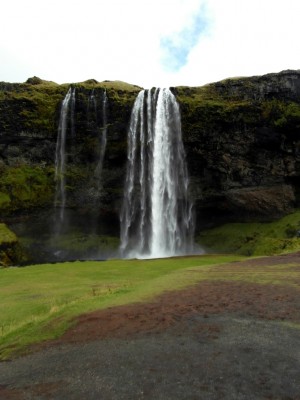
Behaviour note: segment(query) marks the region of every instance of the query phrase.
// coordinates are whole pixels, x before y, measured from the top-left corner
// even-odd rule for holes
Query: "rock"
[[[198,229],[207,224],[231,221],[238,221],[251,218],[254,222],[266,217],[277,218],[300,204],[299,190],[300,176],[300,140],[299,136],[300,122],[300,71],[284,71],[278,74],[270,74],[258,77],[231,79],[197,88],[188,88],[182,87],[174,89],[181,107],[183,135],[196,211],[198,215]],[[280,188],[287,188],[286,198],[281,196],[284,191]],[[276,201],[276,191],[278,187],[279,193]],[[260,202],[255,206],[255,201]]]
[[[28,260],[28,258],[24,251],[20,245],[16,236],[4,223],[0,223],[0,267],[5,267],[13,265],[17,265],[22,264]]]
[[[293,211],[295,203],[295,197],[293,188],[289,185],[277,185],[279,186],[267,187],[256,187],[237,189],[230,190],[226,192],[226,197],[228,208],[237,215],[241,214],[242,215],[248,214],[252,219],[257,217],[271,219],[278,218]]]

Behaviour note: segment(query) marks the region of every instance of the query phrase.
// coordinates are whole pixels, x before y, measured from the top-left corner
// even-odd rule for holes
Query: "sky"
[[[2,0],[1,5],[0,46],[0,81],[23,82],[33,76],[59,83],[81,82],[88,79],[95,79],[100,82],[106,80],[120,80],[146,88],[154,86],[199,86],[231,77],[260,75],[290,69],[300,69],[300,0],[294,0],[24,0]]]

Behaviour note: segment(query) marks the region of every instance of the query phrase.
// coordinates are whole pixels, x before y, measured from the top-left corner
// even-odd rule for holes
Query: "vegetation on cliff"
[[[18,210],[25,210],[32,207],[48,205],[53,196],[53,167],[31,166],[26,164],[11,167],[4,165],[1,166],[0,197],[0,210],[4,215],[6,210],[11,212]]]
[[[59,85],[33,77],[23,84],[0,83],[0,161],[1,165],[0,206],[6,213],[39,206],[44,206],[53,200],[55,184],[54,179],[54,166],[57,132],[61,104],[70,84]],[[92,92],[97,96],[105,90],[109,99],[108,106],[108,121],[109,139],[107,147],[106,165],[111,159],[114,164],[113,169],[117,170],[119,162],[123,165],[126,158],[126,140],[127,126],[133,102],[140,88],[123,82],[115,81],[107,81],[100,83],[94,80],[89,80],[85,82],[72,84],[76,89],[76,144],[67,137],[67,151],[69,155],[69,167],[67,171],[69,197],[73,203],[72,193],[77,192],[89,180],[90,170],[94,168],[99,156],[99,128],[94,131],[88,125],[88,117],[89,98]],[[115,180],[114,173],[106,178]],[[115,188],[111,188],[114,193]]]
[[[252,256],[269,255],[286,253],[296,251],[300,251],[300,210],[276,221],[268,223],[235,223],[227,224],[211,229],[202,231],[197,239],[198,243],[207,251],[212,252],[218,252],[235,253],[243,255]]]
[[[4,223],[0,223],[0,267],[6,267],[12,265],[21,264],[29,260],[22,247],[20,245],[17,237]]]
[[[279,74],[271,74],[260,77],[230,79],[198,88],[180,87],[174,89],[181,107],[182,125],[191,181],[191,186],[198,214],[204,226],[210,224],[215,215],[220,219],[229,221],[274,219],[291,212],[299,202],[300,164],[299,140],[300,114],[300,71],[285,71]],[[264,199],[268,206],[253,208],[252,195],[257,189],[266,191]],[[283,206],[276,199],[276,191],[283,198],[281,187],[285,187]],[[275,195],[270,196],[271,189]],[[248,200],[245,192],[249,194]],[[210,221],[205,218],[209,216]]]

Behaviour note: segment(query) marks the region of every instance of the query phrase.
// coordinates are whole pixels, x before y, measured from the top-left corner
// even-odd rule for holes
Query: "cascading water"
[[[179,106],[175,97],[169,89],[154,89],[150,90],[144,90],[139,93],[133,107],[128,134],[128,156],[123,205],[120,218],[121,222],[121,251],[124,256],[133,257],[164,257],[191,252],[193,245],[193,227],[192,208],[188,198],[188,176],[182,139],[180,113]]]
[[[95,175],[97,179],[98,185],[98,190],[100,190],[101,186],[101,182],[103,165],[106,147],[107,141],[107,98],[106,89],[103,93],[102,104],[102,124],[100,142],[99,158],[95,171]]]
[[[70,120],[71,132],[75,135],[74,122],[75,96],[75,88],[69,88],[69,89],[62,103],[59,122],[58,129],[58,133],[56,146],[55,163],[55,177],[56,183],[55,202],[54,207],[60,207],[59,218],[59,226],[61,226],[64,218],[65,206],[66,202],[65,181],[66,151],[66,135],[68,127],[70,105],[71,105]]]
[[[102,176],[107,140],[107,117],[108,99],[105,89],[87,91],[80,88],[77,96],[74,88],[69,87],[61,106],[57,137],[55,160],[55,177],[56,181],[55,204],[55,211],[52,221],[52,235],[51,248],[56,259],[65,259],[74,255],[80,258],[81,250],[86,258],[85,250],[67,248],[69,237],[76,237],[77,232],[82,231],[82,235],[92,242],[103,228],[101,217]],[[76,167],[82,160],[87,163],[87,167],[83,172],[87,174],[84,187],[75,193],[71,191],[69,197],[66,192],[66,183],[72,185],[72,172],[76,171]],[[80,199],[84,213],[82,217],[75,212],[78,199]],[[93,142],[93,147],[86,152],[83,144]],[[66,171],[70,172],[70,182],[66,182]],[[96,243],[92,253],[97,254],[97,245]],[[73,206],[66,208],[67,202]],[[86,209],[84,203],[87,199]]]
[[[98,123],[97,102],[97,98],[96,98],[94,89],[93,89],[90,94],[88,98],[87,111],[87,131],[91,132],[95,132],[97,129]]]
[[[76,99],[75,95],[76,89],[74,88],[71,92],[71,98],[70,102],[71,104],[70,108],[71,108],[70,122],[71,126],[71,134],[73,139],[75,136],[75,105]]]

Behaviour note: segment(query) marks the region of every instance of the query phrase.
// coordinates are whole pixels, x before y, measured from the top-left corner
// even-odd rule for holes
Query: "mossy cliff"
[[[21,242],[36,256],[35,261],[52,258],[45,245],[53,251],[51,238],[54,234],[56,219],[54,208],[55,190],[55,156],[59,121],[62,102],[70,86],[76,90],[73,128],[68,120],[66,147],[66,190],[67,204],[64,234],[71,232],[70,243],[64,240],[64,254],[74,254],[77,258],[79,253],[71,249],[72,246],[78,248],[84,243],[96,254],[93,235],[98,234],[100,246],[107,255],[110,249],[118,247],[119,226],[118,217],[122,196],[127,152],[127,129],[134,100],[141,88],[121,82],[98,82],[91,80],[81,83],[58,85],[35,77],[22,84],[0,83],[0,221],[6,222],[21,238]],[[96,172],[101,148],[100,136],[104,127],[107,131],[107,143],[101,180]],[[104,126],[102,103],[104,92],[107,97],[106,126]],[[91,95],[94,95],[95,107],[91,106]],[[86,252],[81,252],[86,258]]]
[[[174,89],[181,106],[183,132],[193,191],[199,218],[198,224],[220,223],[220,221],[270,220],[289,213],[299,201],[300,145],[300,71],[287,71],[277,74],[271,74],[259,77],[230,79],[198,88],[181,87]]]
[[[35,77],[22,84],[0,83],[0,169],[1,173],[0,194],[0,209],[3,215],[11,216],[17,211],[29,210],[52,205],[55,191],[54,168],[57,134],[61,104],[70,85],[58,85],[52,82],[43,81]],[[92,79],[83,83],[71,85],[76,89],[74,136],[68,127],[66,148],[67,164],[66,179],[67,177],[68,206],[73,207],[84,205],[84,207],[93,206],[95,201],[93,190],[96,184],[93,171],[96,167],[99,156],[99,134],[103,128],[101,106],[98,101],[96,113],[89,112],[89,100],[92,92],[99,101],[105,90],[108,98],[107,123],[108,139],[104,166],[101,198],[104,207],[108,206],[108,211],[118,212],[111,201],[121,196],[126,155],[126,144],[127,128],[133,102],[140,88],[120,82],[103,82],[99,84]]]
[[[41,231],[50,233],[53,222],[53,209],[55,189],[54,168],[57,135],[61,104],[70,85],[77,90],[74,113],[74,127],[68,126],[66,148],[66,194],[69,219],[76,220],[76,229],[80,232],[87,225],[100,235],[119,236],[119,215],[122,199],[127,154],[127,131],[132,107],[137,94],[141,88],[121,82],[98,82],[94,80],[78,83],[60,85],[34,77],[22,84],[0,83],[0,221],[6,222],[22,235],[25,231],[32,230],[32,237]],[[190,188],[197,220],[196,231],[227,222],[256,221],[270,221],[292,212],[300,202],[300,71],[285,71],[258,77],[229,79],[201,87],[177,87],[172,89],[180,105],[184,143],[190,177]],[[101,149],[99,139],[104,126],[101,103],[105,91],[107,98],[107,113],[106,117],[107,143],[101,180],[97,176],[96,171]],[[97,101],[97,110],[93,111],[90,104],[91,94]]]
[[[240,254],[248,256],[257,256],[278,254],[291,252],[300,250],[300,211],[297,211],[273,222],[231,223],[227,224],[207,230],[202,231],[195,240],[207,251],[210,252],[227,252]]]

